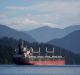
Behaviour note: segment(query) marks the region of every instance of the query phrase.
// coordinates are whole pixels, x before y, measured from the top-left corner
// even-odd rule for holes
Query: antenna
[[[40,46],[39,48],[39,57],[40,55]]]
[[[32,54],[33,56],[33,48],[31,46]]]
[[[46,57],[47,55],[47,46],[46,48]]]
[[[60,57],[61,55],[61,50],[59,48],[60,52]]]
[[[53,49],[53,57],[54,55],[54,47]]]

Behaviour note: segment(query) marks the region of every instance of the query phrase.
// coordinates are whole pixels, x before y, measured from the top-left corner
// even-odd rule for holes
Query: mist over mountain
[[[34,42],[35,41],[30,35],[26,33],[26,34],[20,31],[18,31],[9,27],[8,27],[4,25],[0,25],[0,38],[5,37],[11,37],[15,39],[22,39],[30,42]]]
[[[80,25],[74,25],[76,26],[71,26],[63,29],[55,28],[53,28],[46,26],[35,29],[32,30],[27,32],[28,31],[23,31],[28,34],[29,34],[39,42],[47,42],[53,39],[59,38],[63,38],[64,37],[70,33],[77,30],[80,30]]]
[[[35,42],[35,38],[38,42],[45,42],[50,41],[47,43],[53,44],[60,47],[70,50],[70,51],[78,53],[79,52],[80,54],[80,50],[78,49],[80,49],[79,44],[80,46],[80,41],[79,43],[80,39],[79,40],[80,36],[80,25],[72,26],[62,29],[57,28],[53,28],[46,26],[38,28],[34,30],[22,32],[23,31],[18,31],[9,27],[2,25],[0,25],[0,38],[5,37],[11,37],[15,39],[21,39],[31,42]]]
[[[76,30],[78,31],[75,31],[71,33],[63,38],[59,39],[54,39],[48,42],[48,43],[61,47],[69,50],[75,53],[80,53],[80,30]]]
[[[57,35],[59,35],[59,33],[57,33],[58,32],[61,30],[57,28],[54,28],[54,29],[47,26],[42,27],[29,31],[28,34],[30,34],[32,37],[35,38],[38,42],[46,42],[54,38],[57,38]],[[52,34],[55,34],[55,36],[53,37],[53,35]],[[56,33],[56,34],[55,34]]]

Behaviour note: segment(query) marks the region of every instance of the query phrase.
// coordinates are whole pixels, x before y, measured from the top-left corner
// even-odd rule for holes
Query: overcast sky
[[[80,25],[80,0],[0,0],[0,24],[3,24],[19,30],[27,30],[43,26],[49,26],[53,27],[62,28],[72,25]]]

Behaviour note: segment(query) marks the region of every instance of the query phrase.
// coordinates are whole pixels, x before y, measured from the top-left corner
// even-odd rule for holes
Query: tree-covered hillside
[[[75,31],[69,34],[63,38],[58,39],[54,39],[48,42],[50,44],[54,45],[54,44],[59,47],[61,47],[67,49],[72,52],[77,53],[79,53],[80,55],[80,30],[76,30],[78,31]]]
[[[66,64],[80,64],[80,56],[76,54],[74,54],[70,52],[69,51],[62,48],[56,47],[57,46],[47,44],[34,42],[35,43],[30,43],[26,41],[25,40],[25,45],[26,43],[28,48],[33,47],[34,50],[37,51],[38,51],[39,47],[41,48],[41,55],[45,55],[46,51],[46,47],[49,49],[47,50],[52,50],[54,47],[54,51],[55,53],[53,54],[58,56],[61,55],[64,57],[65,57]],[[3,37],[5,38],[0,38],[0,64],[7,64],[14,63],[12,59],[15,52],[14,51],[16,47],[17,49],[19,42],[22,40],[16,40],[12,38]],[[50,55],[52,54],[47,54]]]

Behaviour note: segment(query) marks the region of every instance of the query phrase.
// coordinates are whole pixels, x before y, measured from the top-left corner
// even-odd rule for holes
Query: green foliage
[[[61,56],[65,57],[66,64],[80,64],[80,55],[76,54],[73,53],[69,51],[59,47],[57,47],[54,45],[47,44],[43,43],[38,43],[36,42],[30,43],[26,41],[25,42],[25,46],[26,44],[28,48],[33,47],[34,50],[37,51],[38,51],[40,46],[41,50],[41,55],[45,55],[46,53],[46,46],[48,49],[48,51],[50,51],[54,48],[55,49],[54,53],[55,51],[54,55],[56,56],[57,54],[57,56],[61,55]],[[19,42],[22,40],[20,39],[21,40],[16,40],[12,38],[11,38],[3,37],[5,38],[0,38],[0,64],[12,64],[13,62],[12,58],[13,60],[13,56],[15,52],[14,51],[16,47],[17,49]],[[47,54],[51,56],[53,55],[51,54]],[[37,55],[39,54],[35,54],[33,55]]]

